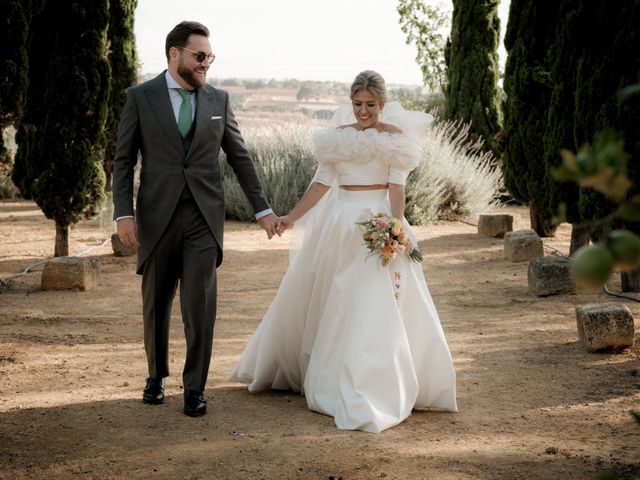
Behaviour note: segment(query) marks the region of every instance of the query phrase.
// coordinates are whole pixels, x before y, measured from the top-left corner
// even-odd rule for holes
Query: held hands
[[[117,221],[117,232],[122,243],[127,246],[132,247],[139,247],[139,243],[137,239],[137,226],[134,218],[122,218]]]
[[[288,229],[292,228],[294,226],[294,222],[292,221],[288,215],[280,217],[279,216],[277,227],[277,231],[278,235],[282,235],[282,233]]]
[[[270,214],[261,218],[257,220],[260,227],[264,229],[267,234],[268,238],[270,239],[275,235],[281,236],[285,231],[293,227],[294,223],[288,215],[286,216],[278,217],[273,214]]]
[[[277,231],[278,218],[275,214],[271,213],[256,220],[258,224],[267,234],[268,239],[270,239],[276,234],[280,235],[280,232]]]

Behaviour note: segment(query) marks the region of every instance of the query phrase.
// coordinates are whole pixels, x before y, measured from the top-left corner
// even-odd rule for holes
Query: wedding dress
[[[404,184],[407,176],[420,160],[419,137],[432,119],[425,113],[404,111],[398,103],[389,103],[382,110],[381,121],[401,127],[402,134],[383,133],[373,129],[358,131],[353,128],[340,129],[335,126],[355,123],[350,104],[338,110],[330,126],[314,134],[314,152],[319,164],[314,180],[334,187],[303,219],[306,224],[299,249],[293,258],[274,299],[231,374],[230,380],[248,384],[252,393],[268,389],[290,389],[303,394],[310,409],[333,417],[338,428],[379,432],[400,423],[411,414],[412,409],[427,407],[456,412],[456,377],[446,340],[420,265],[403,254],[384,267],[378,257],[370,256],[356,222],[378,212],[391,213],[387,190],[346,191],[335,185],[370,185],[390,182]],[[405,219],[409,235],[414,235]]]

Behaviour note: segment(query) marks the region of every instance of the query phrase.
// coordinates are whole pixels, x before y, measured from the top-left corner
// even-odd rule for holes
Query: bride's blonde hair
[[[351,86],[350,98],[353,99],[356,93],[362,90],[370,92],[380,103],[383,107],[387,100],[386,87],[384,78],[378,73],[372,70],[365,70],[357,75]]]

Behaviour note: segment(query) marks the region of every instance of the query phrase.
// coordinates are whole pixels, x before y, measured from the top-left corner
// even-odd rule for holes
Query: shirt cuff
[[[270,209],[263,210],[259,212],[258,211],[255,215],[256,220],[257,220],[268,215],[273,214],[273,213],[272,209],[268,208]]]
[[[130,215],[128,216],[121,216],[116,218],[116,222],[122,219],[130,218],[134,218],[136,217]]]

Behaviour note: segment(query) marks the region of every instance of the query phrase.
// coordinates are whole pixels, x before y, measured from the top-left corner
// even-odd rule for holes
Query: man
[[[206,414],[204,391],[209,366],[216,309],[216,269],[222,261],[224,210],[222,185],[218,163],[220,147],[224,150],[242,188],[256,214],[257,221],[270,238],[276,233],[277,218],[270,209],[230,107],[228,94],[205,83],[206,73],[215,57],[210,46],[208,29],[198,22],[180,22],[167,36],[165,48],[168,64],[167,70],[152,80],[129,89],[119,126],[113,180],[114,215],[120,240],[126,245],[138,247],[137,273],[142,275],[144,338],[149,374],[143,394],[143,403],[160,405],[164,400],[164,377],[168,376],[168,342],[171,307],[178,283],[187,350],[183,373],[184,395],[184,413],[190,417]],[[139,189],[135,212],[133,206],[134,169],[139,151],[142,155]]]

